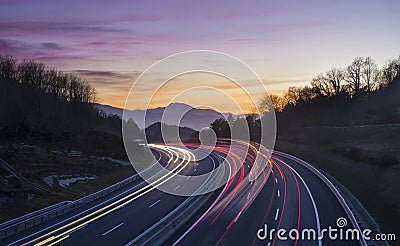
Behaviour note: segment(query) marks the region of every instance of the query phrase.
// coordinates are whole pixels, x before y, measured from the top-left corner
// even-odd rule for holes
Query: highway
[[[273,165],[271,176],[267,181],[249,209],[243,211],[242,206],[251,195],[250,187],[257,185],[247,182],[248,189],[242,194],[236,195],[228,208],[221,214],[221,208],[217,206],[207,214],[206,218],[202,220],[199,224],[189,231],[186,231],[187,235],[176,240],[175,245],[191,245],[191,242],[196,242],[196,245],[360,245],[359,241],[334,241],[325,236],[323,240],[300,240],[296,241],[290,240],[278,240],[276,235],[271,239],[259,240],[256,233],[267,224],[269,229],[273,228],[277,230],[281,229],[303,231],[301,230],[314,228],[316,232],[322,229],[331,226],[336,228],[337,219],[342,217],[350,221],[341,205],[329,188],[313,173],[305,167],[289,159],[278,154],[274,154],[272,159]],[[352,227],[348,224],[344,229]]]
[[[329,187],[308,167],[281,153],[274,153],[269,160],[268,151],[255,143],[249,144],[238,141],[233,146],[223,142],[214,147],[201,146],[212,150],[213,154],[202,160],[198,161],[192,153],[180,147],[197,148],[197,144],[173,145],[153,145],[152,147],[160,156],[160,161],[170,172],[164,176],[154,172],[151,185],[140,179],[118,191],[44,223],[1,240],[0,245],[133,245],[140,244],[139,238],[147,236],[144,232],[173,213],[179,213],[178,208],[194,201],[193,197],[171,195],[156,189],[160,185],[166,183],[176,174],[192,176],[212,171],[223,161],[229,163],[229,181],[215,193],[202,211],[182,227],[177,229],[167,242],[174,245],[332,245],[360,245],[360,241],[330,240],[326,234],[320,241],[321,230],[330,226],[338,229],[337,218],[344,218],[349,223],[341,229],[352,228],[351,220],[340,202]],[[290,230],[314,229],[317,233],[315,240],[282,240],[274,232],[262,239],[256,236],[265,234],[259,230],[266,226],[270,229],[283,229]],[[262,168],[260,176],[252,182],[248,177],[250,173],[261,168],[260,163],[268,163],[266,167]],[[183,183],[170,183],[175,191],[188,184]],[[202,185],[207,186],[214,181],[210,179]],[[190,183],[190,177],[184,181]]]

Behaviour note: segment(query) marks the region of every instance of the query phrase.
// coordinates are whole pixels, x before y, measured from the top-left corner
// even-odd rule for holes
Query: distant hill
[[[158,122],[151,125],[145,129],[145,130],[147,141],[152,142],[162,142],[164,138],[173,141],[178,139],[174,139],[170,136],[176,136],[176,132],[178,131],[180,139],[187,139],[192,137],[197,131],[187,127],[180,127],[163,124],[159,122]],[[163,130],[161,133],[161,126],[163,126]]]
[[[128,110],[126,111],[128,118],[132,118],[138,125],[142,129],[143,129],[157,122],[162,122],[168,125],[176,125],[175,121],[180,115],[184,114],[184,116],[181,120],[179,125],[182,127],[186,127],[191,128],[198,131],[205,127],[209,127],[211,123],[218,119],[222,117],[227,118],[230,113],[220,113],[216,111],[209,109],[203,109],[195,108],[189,105],[182,103],[172,103],[165,107],[160,107],[152,109],[144,110]],[[123,113],[123,109],[107,105],[95,104],[95,108],[96,107],[101,110],[107,114],[117,115],[121,117]],[[168,118],[162,119],[164,112],[168,112]],[[244,117],[241,115],[231,115],[235,119],[239,117]],[[146,115],[146,120],[144,125],[140,119],[144,119],[144,115]]]

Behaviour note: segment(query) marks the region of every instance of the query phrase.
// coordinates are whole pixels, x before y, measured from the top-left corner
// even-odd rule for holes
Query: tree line
[[[396,59],[390,60],[380,69],[371,57],[355,58],[351,64],[345,68],[334,68],[313,78],[309,84],[301,87],[291,87],[282,96],[270,95],[270,100],[266,97],[260,101],[260,108],[264,115],[271,110],[272,106],[275,107],[278,132],[290,132],[289,129],[297,130],[302,127],[329,125],[378,124],[396,123],[400,122],[400,115],[398,111],[400,104],[398,97],[400,90],[400,56]],[[231,117],[218,119],[211,123],[211,127],[219,138],[233,138],[232,133],[236,129],[244,129],[248,127],[251,140],[258,142],[263,138],[268,136],[261,136],[261,124],[268,125],[267,118],[262,115],[252,114],[235,119]],[[246,136],[235,136],[241,138]]]
[[[377,91],[383,91],[393,81],[395,77],[400,75],[400,57],[387,61],[385,65],[380,69],[374,60],[370,57],[358,57],[353,60],[351,64],[344,68],[338,68],[334,67],[329,70],[314,77],[308,85],[297,87],[290,87],[282,96],[274,95],[269,95],[276,111],[281,112],[288,106],[295,106],[299,104],[308,104],[320,100],[342,102],[350,99],[363,98],[367,98]],[[265,97],[261,103],[261,108],[264,112],[269,110],[269,102]]]
[[[48,68],[42,63],[31,60],[27,60],[19,61],[11,55],[0,55],[0,76],[17,81],[21,84],[31,86],[36,89],[55,96],[64,101],[74,103],[74,102],[83,103],[94,103],[96,100],[96,91],[88,82],[73,74],[63,72],[53,68]]]

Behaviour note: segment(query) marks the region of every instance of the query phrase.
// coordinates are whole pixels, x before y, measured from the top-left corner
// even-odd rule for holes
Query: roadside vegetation
[[[355,58],[350,65],[344,68],[333,68],[316,76],[305,86],[289,88],[287,92],[282,95],[270,95],[277,119],[277,136],[275,149],[297,156],[326,171],[347,187],[361,202],[373,216],[381,227],[383,231],[400,233],[400,195],[400,179],[400,140],[400,57],[390,60],[380,69],[371,57],[362,58]],[[259,119],[253,115],[248,115],[245,119],[231,120],[220,119],[210,124],[219,137],[230,137],[229,124],[233,127],[244,122],[249,125],[251,140],[256,141],[260,140],[259,127],[264,118]],[[264,98],[260,104],[263,111],[268,112],[271,106],[270,101]]]
[[[10,165],[15,169],[18,175],[22,176],[35,184],[70,200],[89,194],[119,181],[135,173],[126,155],[122,140],[121,131],[122,122],[118,116],[106,114],[93,106],[96,100],[96,90],[87,82],[73,74],[65,73],[54,68],[48,68],[44,64],[29,60],[19,61],[8,55],[0,55],[0,158]],[[19,180],[2,166],[0,166],[0,222],[49,205],[62,200],[62,199],[31,188]],[[135,150],[137,162],[149,160],[149,154],[133,141],[130,146]],[[125,122],[128,129],[133,132],[140,131],[133,121]]]

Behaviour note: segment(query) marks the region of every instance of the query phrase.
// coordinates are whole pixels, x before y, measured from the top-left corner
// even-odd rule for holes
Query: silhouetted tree
[[[0,75],[6,78],[15,79],[15,78],[17,71],[17,62],[15,58],[10,55],[3,55],[5,56],[0,56]]]
[[[87,82],[73,74],[68,74],[58,71],[55,68],[47,69],[43,63],[39,63],[32,60],[25,60],[19,63],[18,63],[16,59],[9,55],[0,55],[0,75],[8,79],[14,79],[22,84],[31,86],[46,93],[54,95],[63,100],[73,103],[77,102],[90,103],[94,103],[96,100],[96,92],[94,88],[90,86]]]
[[[356,96],[362,89],[361,79],[363,66],[364,66],[364,60],[362,57],[358,57],[353,60],[353,62],[347,67],[346,72],[346,79],[351,89],[351,93]]]
[[[320,96],[330,98],[333,96],[334,96],[335,90],[331,84],[329,79],[328,77],[321,73],[316,77],[312,79],[311,84],[312,88],[314,88],[315,93],[319,94],[317,95]]]
[[[333,68],[326,73],[326,78],[329,82],[331,88],[332,93],[334,96],[338,96],[341,95],[344,90],[345,73],[346,72],[341,69],[335,68]]]
[[[378,81],[378,67],[374,60],[370,57],[366,57],[364,60],[364,63],[362,69],[362,75],[364,82],[366,86],[366,90],[369,94],[370,93],[377,87]]]
[[[393,59],[388,61],[383,68],[380,75],[381,78],[380,83],[379,85],[380,89],[384,89],[390,82],[394,80],[394,78],[400,74],[400,55],[397,59]]]
[[[301,87],[289,87],[288,91],[284,94],[284,96],[286,100],[288,105],[295,106],[300,98],[301,91]]]
[[[220,118],[211,123],[211,128],[213,129],[217,136],[217,138],[230,138],[231,136],[230,127],[228,121],[224,118]]]

